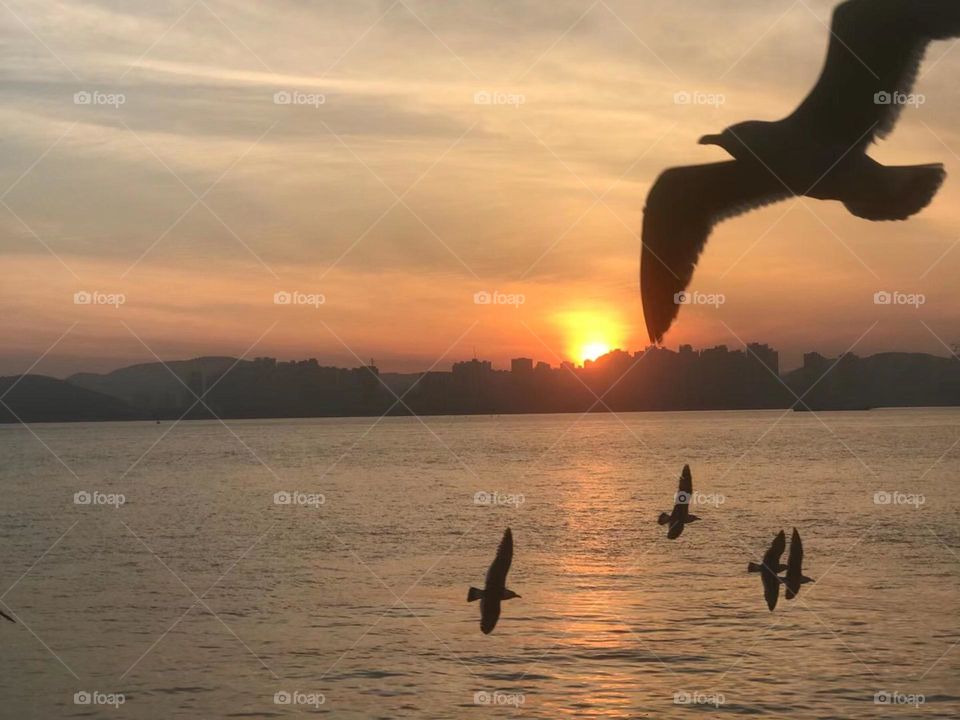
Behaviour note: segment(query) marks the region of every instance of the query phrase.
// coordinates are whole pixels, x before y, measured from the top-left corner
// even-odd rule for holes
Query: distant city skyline
[[[495,369],[491,361],[475,358],[414,373],[381,372],[373,360],[355,367],[324,366],[315,358],[287,361],[262,356],[247,360],[225,357],[209,357],[134,365],[107,374],[79,373],[61,381],[39,375],[0,378],[0,389],[8,402],[8,412],[0,413],[0,421],[157,420],[228,418],[337,417],[407,415],[618,412],[647,411],[781,409],[820,410],[865,410],[879,407],[960,405],[960,359],[920,354],[890,353],[861,357],[851,352],[832,359],[814,351],[805,354],[802,368],[782,373],[777,350],[758,342],[744,349],[679,347],[677,351],[654,346],[638,352],[612,351],[580,368],[567,361],[558,366],[528,358],[513,358],[508,369]]]
[[[341,364],[335,361],[336,356],[284,357],[255,354],[241,359],[252,362],[268,361],[280,365],[310,365],[329,368],[353,369],[367,367],[375,368],[380,374],[399,375],[416,375],[428,372],[450,372],[461,366],[478,363],[489,371],[520,373],[540,370],[591,369],[617,358],[627,358],[633,361],[641,361],[647,354],[722,353],[753,355],[759,357],[779,375],[802,368],[816,358],[836,358],[842,355],[854,357],[891,353],[922,354],[948,359],[960,357],[960,343],[938,352],[927,353],[917,350],[881,350],[875,353],[865,353],[852,349],[842,353],[829,353],[816,348],[801,352],[796,363],[785,364],[779,350],[764,342],[750,342],[745,346],[733,346],[722,343],[716,345],[699,347],[686,343],[675,346],[649,344],[641,349],[631,350],[613,348],[597,357],[579,362],[563,359],[550,359],[538,356],[519,356],[501,360],[491,359],[476,351],[473,357],[448,358],[427,367],[397,368],[386,366],[374,357],[362,358],[350,354],[350,361]],[[100,369],[92,366],[59,375],[49,375],[63,379],[74,375],[95,374],[106,374],[138,365],[168,364],[218,358],[233,361],[241,358],[231,355],[212,354],[187,357],[159,358],[153,356],[134,362]],[[15,377],[21,373],[0,373],[0,376]],[[45,374],[35,367],[31,374]]]

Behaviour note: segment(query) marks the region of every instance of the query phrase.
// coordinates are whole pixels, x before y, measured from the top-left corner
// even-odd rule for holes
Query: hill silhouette
[[[28,375],[12,377],[0,377],[0,396],[4,396],[0,408],[0,423],[9,423],[21,421],[26,423],[127,420],[148,419],[148,414],[141,409],[137,409],[118,399],[55,378],[39,375]]]

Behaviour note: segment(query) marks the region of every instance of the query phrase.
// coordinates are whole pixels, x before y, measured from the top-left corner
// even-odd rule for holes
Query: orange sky
[[[696,145],[696,138],[742,119],[779,117],[791,111],[815,80],[823,60],[831,2],[662,1],[364,2],[307,5],[297,2],[122,3],[11,2],[0,18],[4,41],[0,203],[0,250],[3,262],[0,375],[32,370],[57,376],[138,362],[216,354],[310,358],[344,366],[374,358],[384,370],[423,369],[478,355],[504,367],[511,356],[582,360],[585,345],[640,350],[646,345],[637,281],[642,206],[651,182],[665,166],[719,160],[723,151]],[[905,112],[895,134],[871,153],[887,164],[943,161],[952,174],[932,206],[908,223],[874,224],[851,217],[838,205],[813,202],[783,203],[726,223],[714,232],[691,288],[725,296],[721,307],[684,307],[666,345],[768,342],[781,350],[788,367],[807,349],[831,353],[909,349],[943,354],[960,336],[955,276],[960,270],[960,121],[960,51],[945,43],[932,46],[917,89],[926,102]],[[876,306],[872,296],[882,290],[924,294],[920,308]],[[75,292],[124,295],[121,306],[74,304]],[[323,305],[277,305],[277,291],[325,297]],[[475,303],[478,291],[504,302]]]

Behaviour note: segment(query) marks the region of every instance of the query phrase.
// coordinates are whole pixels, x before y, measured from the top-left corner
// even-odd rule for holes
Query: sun
[[[581,363],[588,360],[596,360],[597,358],[610,352],[611,348],[607,343],[601,342],[589,342],[583,346],[579,353]]]
[[[621,348],[628,337],[618,309],[606,307],[592,307],[587,309],[566,310],[555,314],[555,321],[559,326],[564,337],[565,353],[567,357],[581,364],[588,360],[594,360],[616,348]]]

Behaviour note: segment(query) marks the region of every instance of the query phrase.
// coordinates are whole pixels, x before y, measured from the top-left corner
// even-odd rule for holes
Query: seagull
[[[674,507],[671,514],[661,513],[658,519],[658,525],[669,524],[667,539],[675,539],[680,536],[686,523],[697,521],[699,517],[689,513],[689,507],[692,497],[692,476],[688,465],[684,465],[679,481],[679,487],[676,495]]]
[[[698,143],[718,145],[735,159],[723,162],[667,169],[659,176],[648,194],[643,220],[640,283],[645,322],[651,342],[660,343],[676,317],[700,255],[714,225],[727,218],[795,196],[841,201],[854,216],[874,221],[907,219],[928,205],[946,177],[942,164],[885,167],[865,154],[872,143],[890,134],[905,104],[919,104],[911,92],[928,43],[960,36],[960,3],[955,0],[847,0],[834,10],[826,62],[815,88],[789,117],[773,122],[751,120],[734,125],[719,134],[703,136]]]
[[[11,617],[1,610],[0,611],[0,615],[12,623],[13,623],[17,622]]]
[[[785,597],[788,601],[792,599],[799,593],[802,584],[814,582],[812,578],[804,576],[802,572],[803,549],[799,533],[795,527],[792,534],[791,543],[785,577],[782,580],[786,588]]]
[[[785,549],[785,533],[781,530],[779,534],[775,537],[770,547],[765,554],[761,565],[752,562],[748,563],[748,572],[760,572],[764,590],[764,594],[769,610],[773,611],[776,606],[779,596],[780,580],[776,574],[788,568],[781,564],[780,559]]]
[[[502,600],[522,597],[506,587],[505,583],[507,574],[510,568],[513,554],[513,540],[511,530],[508,526],[498,548],[496,556],[488,570],[483,590],[471,586],[468,592],[467,601],[471,602],[480,599],[481,629],[484,634],[491,634],[500,616]]]

